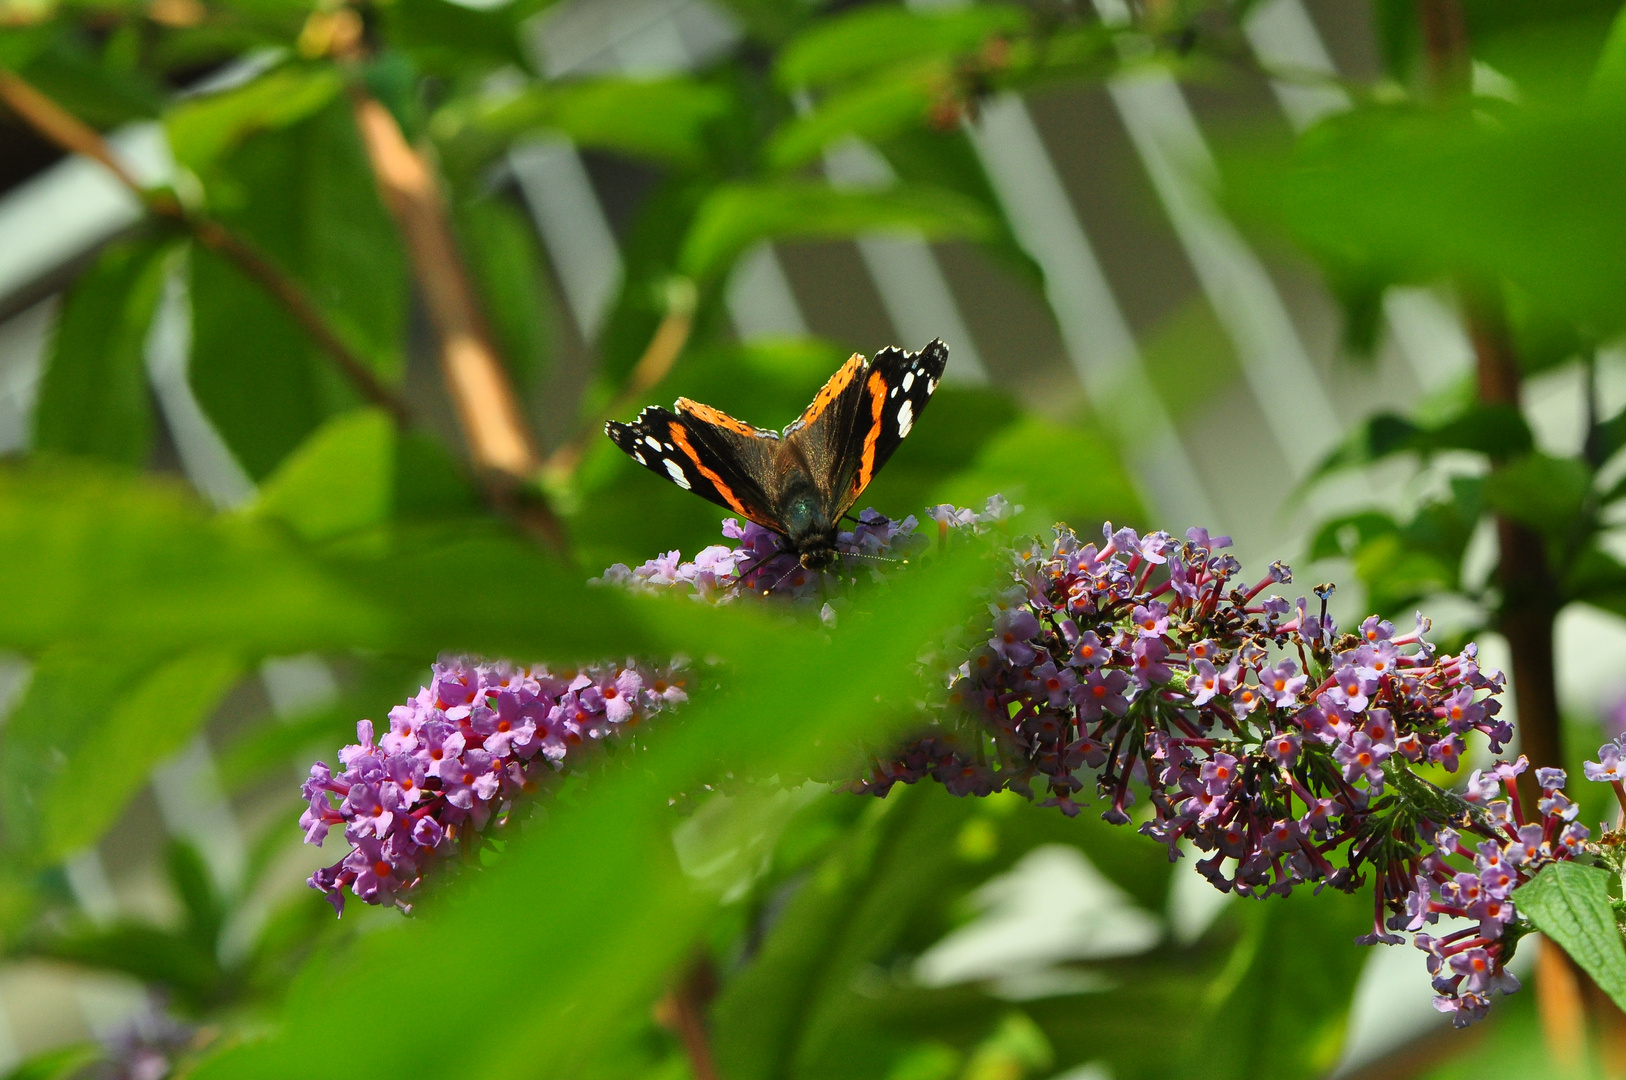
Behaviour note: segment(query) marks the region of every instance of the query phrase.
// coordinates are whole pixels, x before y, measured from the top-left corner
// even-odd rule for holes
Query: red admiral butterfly
[[[819,570],[836,562],[837,522],[845,515],[912,428],[940,382],[948,357],[947,345],[935,339],[917,354],[888,346],[870,361],[855,353],[825,384],[799,418],[780,433],[756,428],[705,405],[679,397],[674,411],[647,406],[632,424],[606,423],[606,434],[635,461],[668,480],[779,534],[805,567]]]

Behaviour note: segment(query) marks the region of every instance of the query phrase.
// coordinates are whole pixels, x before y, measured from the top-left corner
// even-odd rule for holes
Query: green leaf
[[[221,158],[208,179],[211,204],[226,222],[243,233],[281,270],[299,281],[342,337],[387,384],[400,377],[408,284],[399,238],[381,204],[346,102],[336,99],[308,119],[289,128],[261,133]],[[361,404],[357,392],[263,288],[213,252],[194,246],[191,283],[193,334],[189,379],[201,406],[251,477],[261,480],[329,416]]]
[[[72,931],[46,943],[41,951],[51,958],[122,973],[175,994],[184,1008],[195,1013],[217,1004],[221,988],[221,975],[212,950],[203,948],[189,937],[139,923],[121,922],[103,930]]]
[[[555,911],[591,912],[591,924],[614,932],[513,935],[500,950],[481,950],[478,962],[446,964],[437,969],[437,1017],[447,1030],[465,1030],[487,1014],[494,994],[504,1001],[513,1030],[549,1029],[547,1040],[422,1040],[419,1021],[410,1011],[382,1010],[369,1019],[372,1052],[350,1061],[355,1080],[543,1073],[565,1075],[658,993],[664,972],[689,951],[712,903],[683,877],[672,848],[670,798],[730,769],[737,775],[808,775],[831,762],[855,736],[884,737],[897,714],[878,702],[908,691],[915,651],[966,614],[973,586],[987,571],[979,559],[952,559],[902,576],[876,603],[875,619],[845,618],[838,634],[791,628],[765,634],[756,647],[733,653],[727,694],[697,696],[678,722],[651,732],[634,768],[611,768],[550,815],[546,827],[515,836],[501,859],[411,923],[401,921],[360,938],[344,953],[319,958],[301,975],[277,1029],[262,1041],[234,1046],[196,1068],[196,1079],[283,1077],[301,1061],[328,1060],[355,1043],[354,1017],[331,1007],[334,1000],[374,1000],[429,956],[458,956],[493,928],[533,919],[540,903]],[[811,684],[823,687],[815,704],[803,690]],[[833,683],[822,676],[835,669],[846,674]]]
[[[463,249],[486,314],[500,346],[502,358],[522,393],[535,388],[548,363],[554,326],[549,304],[550,292],[545,259],[538,242],[535,226],[524,212],[510,202],[499,198],[484,198],[465,202],[458,217]]]
[[[436,120],[436,132],[450,136],[470,124],[482,134],[506,140],[530,132],[553,130],[566,135],[579,144],[688,168],[698,166],[708,158],[707,129],[727,114],[734,103],[726,88],[684,77],[658,80],[592,79],[557,85],[535,85],[493,106],[477,106],[471,114],[450,110]]]
[[[330,420],[286,459],[261,488],[248,512],[283,521],[305,540],[321,540],[384,524],[391,517],[394,491],[396,434],[393,421],[383,410],[368,408],[342,414]]]
[[[1366,466],[1402,453],[1416,453],[1423,456],[1450,450],[1465,450],[1483,454],[1494,459],[1505,459],[1529,452],[1534,438],[1518,409],[1509,405],[1474,402],[1461,414],[1436,424],[1421,426],[1406,418],[1392,413],[1377,414],[1355,429],[1344,445],[1331,453],[1312,474],[1312,480],[1342,469]]]
[[[923,126],[948,72],[938,65],[930,64],[859,85],[821,101],[816,109],[781,127],[766,147],[769,164],[782,171],[794,170],[815,160],[828,145],[850,134],[875,142],[891,139],[909,128]]]
[[[145,360],[145,341],[161,293],[171,245],[161,241],[141,241],[111,246],[73,286],[64,304],[41,382],[34,423],[34,448],[89,455],[134,466],[145,465],[152,437],[151,402]]]
[[[679,265],[690,275],[703,280],[724,274],[739,254],[758,240],[782,238],[844,238],[867,232],[910,229],[933,239],[952,237],[983,238],[993,234],[993,225],[983,207],[959,194],[923,185],[899,186],[882,192],[838,191],[821,181],[785,180],[771,183],[722,185],[704,202],[685,240]]]
[[[1312,561],[1337,557],[1352,557],[1357,550],[1381,536],[1398,532],[1400,526],[1390,514],[1374,511],[1365,511],[1334,518],[1322,523],[1311,542],[1308,559]]]
[[[62,1080],[83,1075],[89,1067],[103,1059],[105,1053],[99,1044],[86,1043],[68,1045],[40,1053],[26,1059],[5,1074],[4,1080]]]
[[[245,84],[220,93],[183,99],[166,114],[164,123],[175,160],[197,172],[208,168],[223,154],[258,132],[283,128],[302,121],[329,103],[343,86],[339,72],[330,66],[288,65],[273,70]]]
[[[1487,504],[1499,513],[1531,526],[1549,536],[1563,537],[1570,535],[1579,523],[1592,482],[1591,472],[1584,463],[1572,458],[1555,458],[1539,453],[1521,458],[1493,472],[1485,481],[1484,493]]]
[[[160,761],[181,749],[201,727],[234,684],[244,667],[233,652],[205,648],[180,656],[133,682],[63,763],[57,775],[40,791],[43,857],[51,862],[72,854],[95,842],[114,821]]]
[[[1565,596],[1585,602],[1626,617],[1626,567],[1617,558],[1594,543],[1588,546],[1575,561],[1565,584]]]
[[[1626,444],[1626,408],[1598,425],[1596,440],[1597,461],[1601,464],[1605,463]]]
[[[1626,1009],[1626,948],[1611,905],[1610,889],[1611,875],[1603,869],[1569,862],[1553,862],[1513,892],[1518,910],[1530,919],[1538,929],[1564,949],[1617,1004]]]
[[[390,46],[408,53],[417,64],[433,73],[457,75],[486,72],[503,67],[524,69],[528,64],[519,46],[515,13],[499,5],[482,9],[445,0],[397,0],[381,11]]]
[[[219,945],[219,936],[227,914],[225,905],[215,886],[208,866],[195,846],[187,840],[171,839],[166,853],[170,882],[180,900],[186,916],[185,933],[196,946],[210,956],[215,954]]]
[[[1028,12],[1014,5],[987,3],[947,11],[927,13],[885,5],[863,7],[822,21],[782,50],[774,74],[782,87],[817,87],[858,77],[879,68],[928,57],[947,61],[977,50],[991,37],[1020,34],[1028,26]]]
[[[1144,522],[1146,513],[1133,479],[1115,448],[1099,429],[1077,425],[1064,425],[1029,415],[989,439],[969,467],[935,489],[932,501],[979,506],[988,495],[997,492],[1025,506],[1039,522],[1072,521],[1083,530],[1099,521]],[[1079,466],[1059,469],[1034,468],[1036,460],[1074,461]]]

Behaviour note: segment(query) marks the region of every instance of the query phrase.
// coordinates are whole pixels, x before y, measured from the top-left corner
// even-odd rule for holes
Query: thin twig
[[[452,231],[450,218],[437,176],[424,156],[407,141],[393,115],[360,87],[351,88],[352,110],[383,200],[397,221],[439,341],[442,370],[473,464],[490,498],[521,523],[557,548],[564,545],[563,529],[536,487],[542,462],[506,369],[501,362]]]
[[[170,192],[145,188],[124,166],[101,135],[15,73],[0,69],[0,100],[35,131],[64,150],[97,161],[140,200],[149,213],[182,227],[200,243],[230,260],[237,268],[271,294],[367,400],[388,410],[398,423],[407,424],[411,413],[396,393],[379,381],[367,363],[346,344],[298,282],[278,269],[254,246],[216,220],[187,210]]]
[[[615,418],[641,401],[647,393],[665,379],[684,348],[692,330],[696,297],[693,284],[680,278],[668,287],[667,310],[645,350],[622,388],[611,402],[578,425],[576,432],[552,453],[544,466],[544,475],[554,479],[570,477],[580,463],[588,442],[598,434],[606,420]]]
[[[687,966],[680,983],[656,1005],[656,1020],[677,1036],[683,1045],[694,1080],[721,1080],[710,1046],[705,1012],[717,992],[716,972],[709,960],[703,957]]]

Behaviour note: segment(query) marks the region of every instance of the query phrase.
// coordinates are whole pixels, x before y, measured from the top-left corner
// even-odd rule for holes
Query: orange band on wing
[[[710,406],[699,403],[686,398],[679,398],[675,404],[679,412],[694,416],[696,419],[747,437],[778,436],[771,433],[765,433]]]
[[[854,353],[826,383],[815,396],[813,400],[798,420],[799,425],[809,426],[844,392],[863,367],[864,359],[860,354]]]
[[[853,493],[854,498],[865,489],[873,476],[878,439],[881,431],[881,419],[887,392],[887,385],[881,372],[877,371],[870,376],[866,387],[871,396],[870,411],[870,426],[863,445],[859,470],[854,480]]]
[[[697,452],[687,437],[686,431],[680,423],[673,421],[669,423],[670,436],[674,443],[691,461],[703,477],[709,481],[733,510],[755,521],[757,517],[750,512],[718,474],[703,464]]]

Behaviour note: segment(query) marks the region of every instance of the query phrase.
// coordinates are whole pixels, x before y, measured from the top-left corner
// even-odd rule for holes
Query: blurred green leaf
[[[613,934],[516,934],[501,950],[482,950],[478,961],[439,966],[436,1014],[447,1030],[463,1030],[488,1013],[492,987],[526,989],[504,995],[509,1022],[517,1031],[548,1027],[548,1040],[424,1040],[414,1013],[386,1009],[370,1018],[372,1052],[350,1063],[355,1077],[502,1075],[523,1070],[564,1074],[629,1012],[654,998],[664,971],[688,951],[710,905],[683,877],[672,850],[669,798],[724,771],[794,776],[816,767],[855,735],[882,736],[886,718],[875,700],[907,689],[915,650],[965,614],[971,587],[986,572],[979,560],[961,558],[899,576],[887,595],[877,596],[875,619],[844,619],[839,634],[788,629],[753,652],[734,654],[728,693],[691,703],[678,722],[650,732],[636,768],[612,769],[547,819],[549,827],[515,838],[502,859],[423,917],[365,936],[345,953],[318,959],[294,987],[280,1025],[266,1039],[230,1048],[192,1073],[199,1080],[284,1076],[301,1061],[326,1060],[354,1044],[354,1017],[331,1007],[334,1000],[369,1000],[397,985],[400,971],[421,964],[423,956],[461,957],[472,941],[535,910],[540,897],[552,911],[590,912],[594,926],[615,928]],[[824,687],[815,706],[805,695],[809,685]],[[848,673],[836,683],[821,679],[831,669]]]
[[[1422,456],[1449,450],[1465,450],[1483,454],[1494,459],[1506,459],[1528,452],[1533,444],[1531,433],[1519,410],[1509,405],[1474,402],[1461,414],[1436,424],[1420,425],[1395,413],[1380,413],[1370,418],[1355,429],[1344,444],[1329,455],[1310,476],[1314,480],[1345,468],[1363,467],[1401,453],[1416,453]]]
[[[1321,524],[1310,545],[1308,560],[1314,561],[1341,556],[1351,557],[1358,549],[1382,536],[1399,532],[1400,526],[1390,514],[1374,511],[1365,511],[1329,519]]]
[[[5,1074],[5,1080],[64,1080],[69,1077],[80,1077],[86,1069],[103,1058],[105,1052],[98,1043],[79,1043],[55,1048],[32,1056],[22,1061]]]
[[[503,5],[478,7],[439,0],[396,0],[382,9],[385,33],[391,46],[410,54],[415,63],[428,71],[443,75],[479,74],[503,67],[524,68],[529,65],[519,46],[519,33],[515,12]]]
[[[321,540],[384,524],[391,517],[394,488],[396,434],[393,420],[381,409],[367,408],[336,416],[316,431],[285,460],[261,488],[249,512],[283,521],[305,540]]]
[[[74,284],[65,301],[41,380],[34,420],[34,447],[39,450],[86,454],[133,466],[146,464],[152,436],[151,400],[145,358],[146,338],[162,289],[172,244],[154,239],[114,245]]]
[[[487,315],[500,346],[502,358],[522,394],[535,388],[550,359],[553,318],[549,305],[551,288],[534,224],[522,210],[500,197],[465,201],[458,215],[463,250]]]
[[[1556,458],[1537,453],[1526,456],[1494,471],[1485,481],[1484,496],[1487,504],[1499,513],[1531,526],[1548,536],[1565,537],[1573,534],[1584,511],[1592,480],[1591,472],[1583,462],[1569,458]]]
[[[223,154],[259,132],[283,128],[303,120],[328,104],[343,86],[338,70],[325,66],[287,66],[274,69],[258,78],[220,93],[184,99],[166,113],[164,121],[173,154],[178,162],[196,171],[208,168]]]
[[[183,748],[219,704],[244,669],[241,660],[230,651],[205,648],[182,655],[135,679],[60,765],[56,775],[40,790],[43,856],[48,861],[60,860],[94,842],[117,818],[130,798],[139,790],[156,764]]]
[[[532,132],[550,130],[562,133],[582,146],[599,148],[684,167],[696,167],[707,159],[706,129],[726,114],[733,103],[723,86],[687,78],[670,78],[655,80],[607,79],[584,80],[558,85],[536,85],[473,113],[472,122],[480,132],[506,139]],[[437,124],[451,130],[461,127],[466,121],[454,110]]]
[[[821,101],[816,109],[779,128],[767,146],[767,159],[778,170],[793,170],[817,160],[827,146],[848,135],[876,141],[890,139],[910,128],[922,126],[948,73],[936,65],[925,65],[919,68],[893,73],[887,77],[866,82]]]
[[[1069,521],[1082,535],[1104,520],[1145,523],[1145,510],[1132,477],[1112,443],[1098,429],[1077,425],[1064,425],[1029,415],[989,439],[967,469],[937,487],[934,500],[980,507],[988,495],[998,493],[1023,504],[1040,522]],[[1035,468],[1035,461],[1068,462],[1065,467]]]
[[[190,841],[172,838],[165,853],[170,882],[185,911],[184,934],[201,950],[212,957],[220,945],[219,938],[227,913],[226,907],[214,884],[208,867],[197,848]]]
[[[1611,107],[1566,110],[1527,108],[1485,124],[1468,111],[1410,111],[1399,108],[1369,108],[1325,121],[1310,132],[1287,160],[1263,148],[1236,158],[1226,185],[1238,210],[1257,220],[1277,224],[1335,272],[1386,281],[1416,281],[1465,275],[1475,282],[1503,277],[1517,285],[1544,314],[1580,325],[1598,337],[1621,329],[1626,270],[1606,238],[1626,228],[1626,191],[1604,179],[1626,169],[1626,126]]]
[[[212,205],[226,223],[241,231],[280,268],[298,279],[340,333],[386,383],[400,377],[408,284],[399,238],[381,204],[346,102],[337,98],[311,117],[288,128],[261,133],[222,157],[206,176]],[[198,401],[252,479],[262,479],[328,416],[361,403],[355,391],[275,301],[228,262],[204,248],[193,248],[191,294],[193,333],[189,378]]]
[[[1626,617],[1626,567],[1617,558],[1594,543],[1583,550],[1572,565],[1565,586],[1565,596],[1585,602]]]
[[[738,255],[757,240],[781,238],[842,238],[873,231],[906,230],[918,232],[930,239],[953,237],[985,238],[993,233],[993,225],[984,208],[956,193],[923,185],[900,186],[883,191],[836,191],[821,181],[785,180],[771,183],[723,185],[713,191],[701,208],[683,246],[680,264],[686,273],[704,280],[723,275]]]
[[[173,993],[184,1010],[196,1014],[215,1004],[221,989],[221,974],[212,952],[186,936],[139,923],[121,922],[105,929],[89,929],[65,934],[48,942],[41,951],[48,957],[125,974]]]
[[[861,76],[877,68],[924,58],[952,59],[979,49],[989,38],[1017,34],[1026,29],[1030,17],[1025,9],[1014,5],[982,3],[953,10],[924,12],[886,5],[864,6],[825,20],[798,37],[781,52],[774,73],[783,88],[819,87]]]
[[[1513,891],[1519,910],[1578,963],[1617,1004],[1626,1009],[1626,951],[1611,903],[1610,888],[1612,876],[1603,869],[1564,861],[1546,865],[1536,876]]]
[[[1599,464],[1607,463],[1612,456],[1626,446],[1626,408],[1598,425],[1596,448]]]

